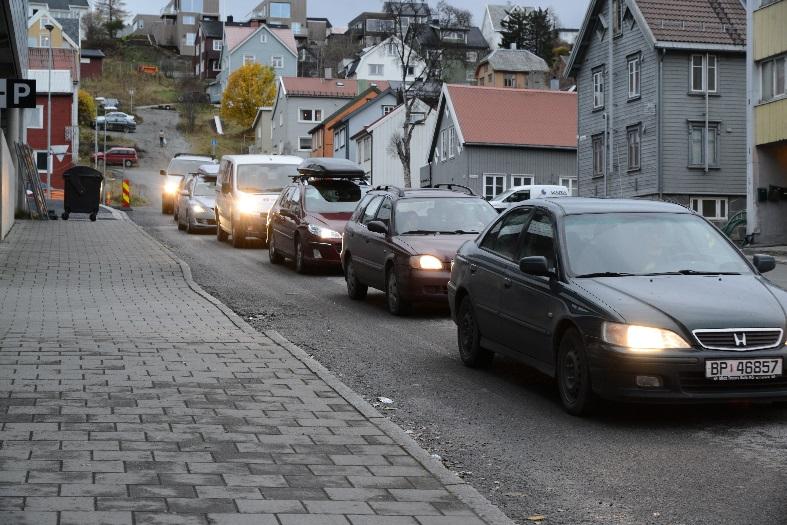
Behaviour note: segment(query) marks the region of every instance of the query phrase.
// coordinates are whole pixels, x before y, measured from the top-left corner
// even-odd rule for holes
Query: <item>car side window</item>
[[[383,200],[383,196],[376,196],[369,204],[366,208],[362,217],[361,222],[362,224],[366,225],[373,220],[376,215],[379,208]]]
[[[521,202],[530,199],[530,190],[516,192],[510,196],[506,201],[512,203],[517,202]]]
[[[290,196],[289,201],[289,207],[292,212],[296,214],[299,214],[301,210],[301,204],[300,200],[301,190],[300,186],[295,186]]]
[[[384,198],[377,214],[376,220],[383,222],[386,226],[390,227],[391,218],[392,210],[392,203],[390,198]]]
[[[356,208],[351,219],[353,221],[359,222],[366,208],[369,203],[375,196],[375,195],[367,193],[359,203]]]
[[[522,231],[532,212],[531,208],[520,208],[508,214],[500,220],[486,235],[481,244],[481,248],[488,250],[508,260],[514,260]]]
[[[287,209],[289,202],[289,197],[294,188],[288,187],[282,192],[276,204],[275,204],[278,208],[283,209]]]
[[[546,258],[550,269],[554,269],[556,264],[556,258],[554,234],[554,229],[551,217],[546,211],[538,210],[534,214],[532,219],[527,226],[519,253],[519,258],[534,256],[542,256]]]

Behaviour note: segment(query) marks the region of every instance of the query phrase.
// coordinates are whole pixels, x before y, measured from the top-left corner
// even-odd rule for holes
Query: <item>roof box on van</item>
[[[342,178],[365,179],[366,175],[363,169],[357,164],[347,159],[331,158],[311,158],[307,159],[298,167],[299,177],[332,178]]]

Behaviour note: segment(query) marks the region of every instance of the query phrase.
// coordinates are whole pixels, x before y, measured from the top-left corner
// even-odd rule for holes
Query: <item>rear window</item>
[[[413,234],[413,235],[438,233],[443,234],[476,234],[484,230],[488,224],[498,217],[497,213],[489,203],[479,198],[455,197],[441,198],[424,198],[400,199],[396,205],[395,220],[396,232],[401,235]]]
[[[305,201],[306,211],[317,213],[346,213],[354,211],[366,190],[351,181],[339,181],[316,181],[305,187]]]
[[[187,159],[173,158],[167,170],[168,175],[178,175],[183,176],[187,174],[196,172],[200,166],[207,164],[213,163],[213,160],[208,158],[204,159]]]

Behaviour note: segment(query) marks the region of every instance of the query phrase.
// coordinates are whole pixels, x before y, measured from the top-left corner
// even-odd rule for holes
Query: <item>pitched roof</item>
[[[440,34],[440,28],[427,24],[411,24],[411,27],[416,27],[418,32],[417,37],[421,44],[429,48],[463,48],[488,49],[489,46],[482,33],[479,27],[472,26],[466,29],[467,36],[465,41],[460,42],[441,41]],[[459,31],[463,28],[457,28]]]
[[[203,20],[200,24],[201,31],[204,36],[210,38],[223,38],[223,32],[224,24],[222,21],[208,20]]]
[[[489,63],[495,71],[520,72],[531,72],[535,71],[546,72],[551,70],[544,59],[527,50],[521,49],[496,49],[481,61],[481,64]]]
[[[46,0],[39,2],[47,4],[50,9],[68,10],[71,6],[89,8],[89,4],[88,0]]]
[[[376,87],[371,87],[366,90],[342,106],[309,131],[310,135],[322,128],[333,128],[342,123],[345,116],[355,111],[359,107],[365,106],[368,101],[375,99],[379,96],[381,90]],[[357,107],[354,106],[360,103]]]
[[[67,35],[76,43],[80,41],[80,20],[77,18],[61,18],[56,18],[57,22],[61,25],[63,32]]]
[[[227,26],[224,28],[225,36],[225,45],[228,50],[233,50],[259,28],[254,27],[234,26]]]
[[[739,0],[637,0],[636,3],[657,41],[738,45],[746,45],[746,11]]]
[[[283,28],[273,28],[269,27],[268,29],[287,47],[296,55],[298,54],[298,49],[296,41],[292,30]]]
[[[345,98],[350,99],[355,98],[359,93],[359,83],[361,84],[360,89],[363,90],[364,82],[353,79],[329,79],[302,77],[282,77],[281,82],[283,85],[287,96],[320,97]],[[366,83],[366,86],[372,86],[372,84],[381,90],[387,89],[390,84],[386,81],[379,81],[371,84]]]
[[[475,144],[561,148],[577,148],[577,94],[559,91],[501,88],[455,85],[447,85],[444,89],[444,96],[456,117],[464,143]]]
[[[80,57],[91,58],[105,58],[106,55],[101,50],[81,48],[80,53]]]
[[[508,12],[517,7],[521,7],[527,12],[533,11],[533,7],[523,6],[517,6],[509,3],[508,5],[488,5],[487,9],[489,13],[493,28],[496,31],[502,31],[503,29],[501,22],[508,16]]]

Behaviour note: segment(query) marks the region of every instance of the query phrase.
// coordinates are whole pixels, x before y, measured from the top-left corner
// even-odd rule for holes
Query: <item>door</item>
[[[363,228],[361,221],[367,205],[373,200],[375,196],[367,193],[362,199],[347,224],[343,235],[342,246],[342,253],[343,257],[349,253],[351,257],[355,254],[356,250],[360,250],[360,244],[364,242],[363,235]]]
[[[216,213],[219,220],[220,227],[228,232],[231,232],[231,219],[230,206],[231,192],[225,190],[232,188],[227,186],[230,182],[230,173],[232,169],[232,164],[226,160],[221,163],[219,174],[217,198],[216,201]]]
[[[289,198],[294,190],[293,186],[284,190],[277,203],[275,203],[269,215],[269,228],[270,236],[273,238],[276,249],[280,253],[289,253],[286,249],[284,242],[285,237],[282,232],[284,220],[283,214],[288,212],[286,210],[289,206]]]
[[[371,285],[374,279],[376,272],[375,262],[372,258],[372,251],[371,246],[372,236],[379,236],[380,234],[373,233],[368,230],[367,225],[375,218],[383,200],[383,196],[378,195],[373,198],[366,207],[359,220],[358,227],[355,236],[353,255],[353,259],[358,277],[362,282]]]
[[[367,249],[370,271],[370,277],[369,284],[374,287],[380,289],[384,289],[385,285],[385,265],[392,252],[390,240],[390,236],[367,231]],[[392,200],[388,197],[383,197],[376,214],[373,220],[382,222],[390,229],[391,225],[392,209]]]
[[[505,287],[501,300],[500,316],[506,326],[506,346],[542,362],[551,363],[552,355],[552,320],[560,309],[554,282],[548,277],[527,275],[520,271],[517,264],[508,271],[509,286]],[[557,258],[554,219],[546,210],[537,209],[534,213],[524,232],[517,256],[516,261],[529,256],[545,256],[551,269],[557,271]]]
[[[295,243],[296,232],[299,224],[302,210],[301,201],[301,187],[298,185],[293,187],[279,215],[277,246],[285,253],[290,256],[294,257],[296,252]]]
[[[505,339],[499,313],[501,306],[500,298],[508,282],[508,274],[515,259],[522,231],[532,212],[531,208],[519,208],[505,215],[492,227],[480,243],[480,249],[474,252],[469,261],[470,273],[469,293],[474,305],[476,315],[482,335],[493,342],[504,344]]]

